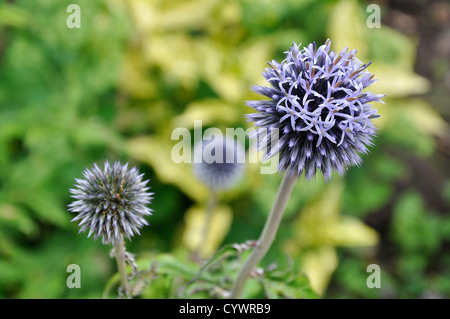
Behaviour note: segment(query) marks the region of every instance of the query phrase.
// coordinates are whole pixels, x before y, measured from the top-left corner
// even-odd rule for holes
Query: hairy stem
[[[117,263],[118,270],[120,275],[121,285],[122,289],[124,290],[125,296],[128,296],[129,292],[129,285],[128,281],[127,274],[125,259],[125,245],[122,234],[120,234],[119,238],[116,238],[114,245],[115,256]]]
[[[268,251],[274,240],[280,224],[287,202],[292,192],[296,179],[295,177],[290,177],[286,173],[280,186],[274,203],[271,211],[267,219],[262,233],[257,243],[250,256],[239,273],[232,290],[231,298],[235,299],[240,298],[243,289],[246,281],[251,271],[262,259]]]

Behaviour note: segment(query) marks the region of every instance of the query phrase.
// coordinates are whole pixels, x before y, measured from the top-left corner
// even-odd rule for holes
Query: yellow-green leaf
[[[335,249],[331,247],[324,246],[310,251],[303,255],[303,263],[302,270],[308,278],[310,282],[312,289],[319,295],[323,295],[328,285],[330,280],[333,273],[337,267],[338,263],[338,258]]]
[[[211,256],[217,249],[228,232],[232,221],[232,212],[229,206],[221,205],[216,207],[211,218],[210,226],[206,238],[203,238],[203,234],[206,218],[206,208],[203,206],[193,206],[189,208],[185,215],[185,227],[183,235],[183,244],[190,250],[199,252],[201,257],[205,258]]]
[[[370,66],[370,72],[373,73],[378,80],[370,86],[370,91],[375,93],[384,94],[389,97],[401,97],[416,94],[421,94],[425,93],[430,89],[430,85],[428,80],[416,74],[411,69],[410,71],[377,62]]]
[[[240,120],[242,116],[239,109],[229,104],[217,99],[204,99],[206,100],[201,100],[190,103],[182,114],[173,119],[173,128],[180,127],[190,129],[194,128],[194,120],[202,120],[202,125],[206,126],[218,122],[225,124],[228,123],[233,124]]]
[[[359,50],[357,56],[362,62],[366,59],[368,52],[368,47],[366,41],[368,28],[365,23],[365,17],[364,13],[356,0],[340,0],[334,7],[330,15],[328,27],[328,32],[329,36],[332,41],[332,45],[336,51],[340,52],[344,47],[348,47],[349,50],[355,49]]]
[[[133,157],[152,166],[154,170],[161,182],[175,185],[177,187],[188,196],[195,200],[200,202],[206,200],[208,195],[208,191],[206,187],[193,176],[191,163],[184,163],[176,164],[171,159],[171,144],[166,142],[171,138],[158,137],[139,137],[129,140],[127,143],[127,152]]]

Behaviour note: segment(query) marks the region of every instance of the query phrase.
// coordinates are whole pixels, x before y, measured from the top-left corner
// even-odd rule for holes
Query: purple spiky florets
[[[121,234],[129,239],[135,233],[139,234],[139,228],[148,224],[144,217],[151,214],[152,210],[146,206],[151,202],[153,193],[148,192],[147,181],[142,181],[143,175],[134,167],[128,170],[128,163],[123,166],[120,162],[116,162],[112,165],[106,160],[103,171],[96,165],[91,169],[86,169],[83,174],[85,179],[76,179],[76,188],[70,190],[75,201],[69,204],[69,211],[79,214],[71,221],[79,221],[80,232],[84,232],[89,229],[88,238],[93,234],[96,240],[100,235],[104,244],[113,243]]]
[[[196,143],[195,148],[193,169],[195,176],[213,190],[228,189],[237,181],[244,171],[245,151],[241,145],[236,140],[225,137],[216,137],[211,140],[204,139]]]
[[[295,44],[286,53],[286,59],[279,63],[275,61],[270,62],[263,75],[271,87],[255,86],[254,91],[269,98],[269,100],[251,101],[246,103],[258,112],[246,116],[255,123],[259,149],[266,149],[269,158],[279,153],[278,170],[299,177],[304,170],[307,179],[313,178],[319,169],[328,181],[335,169],[341,176],[349,166],[361,164],[361,159],[357,152],[367,153],[376,129],[370,120],[377,117],[376,110],[371,108],[369,102],[379,102],[384,95],[377,95],[362,91],[375,81],[372,74],[365,70],[372,63],[364,64],[355,57],[356,49],[348,52],[347,47],[338,54],[330,50],[331,41],[327,40],[325,44],[317,48],[314,42],[300,51],[300,46]]]

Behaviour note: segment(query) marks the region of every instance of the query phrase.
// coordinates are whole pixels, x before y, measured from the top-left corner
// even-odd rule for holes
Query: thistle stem
[[[201,254],[203,248],[206,246],[209,232],[211,225],[212,218],[214,214],[215,209],[217,205],[218,198],[217,193],[216,191],[211,191],[211,192],[207,208],[206,213],[205,219],[201,235],[201,241],[199,244],[198,253]]]
[[[292,192],[296,179],[294,176],[288,176],[286,173],[280,186],[274,203],[271,211],[267,219],[261,235],[257,243],[250,256],[239,273],[232,290],[231,298],[236,299],[240,298],[244,285],[251,271],[262,259],[268,251],[274,240],[280,224],[287,202]]]
[[[127,277],[127,273],[125,261],[125,251],[124,247],[125,245],[122,234],[120,234],[118,239],[117,237],[115,241],[114,242],[114,248],[115,256],[119,273],[120,274],[121,286],[124,291],[125,295],[128,296],[129,292],[129,285]]]

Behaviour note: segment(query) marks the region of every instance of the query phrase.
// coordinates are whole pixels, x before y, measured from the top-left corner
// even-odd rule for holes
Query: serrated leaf
[[[237,248],[236,244],[229,244],[223,247],[211,257],[210,258],[202,267],[199,271],[197,275],[191,280],[191,282],[195,281],[204,273],[208,271],[212,268],[214,267],[221,262],[229,258],[234,256],[236,258],[237,254],[242,253],[242,248],[240,249]],[[248,244],[247,249],[248,249],[252,248]],[[245,246],[241,246],[239,247],[243,247]]]
[[[278,299],[282,298],[293,299],[312,299],[317,298],[316,293],[312,290],[307,278],[302,276],[297,276],[295,279],[289,282],[276,281],[264,278],[261,280],[266,296],[270,299]]]
[[[173,276],[180,275],[184,276],[188,278],[192,278],[198,271],[198,267],[193,265],[192,263],[188,263],[177,259],[172,255],[168,254],[160,254],[155,259],[157,263],[157,271],[159,275],[169,275]]]

